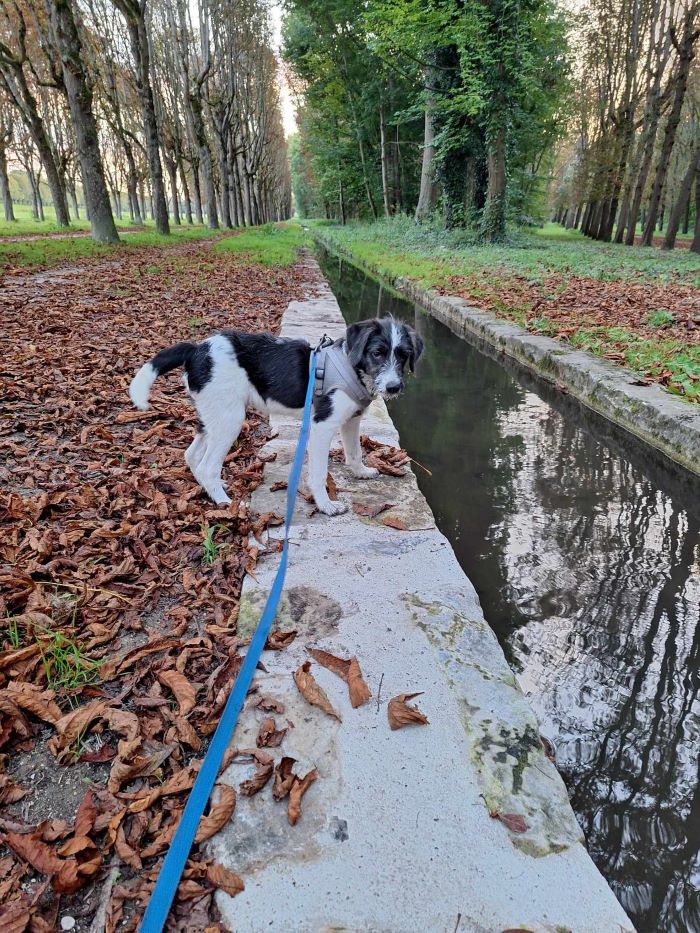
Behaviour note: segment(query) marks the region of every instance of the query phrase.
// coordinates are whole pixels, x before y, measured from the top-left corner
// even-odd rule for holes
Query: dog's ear
[[[353,366],[357,366],[363,357],[368,341],[379,329],[379,325],[377,319],[372,319],[353,324],[347,328],[346,337],[346,343],[349,360]]]
[[[410,372],[414,374],[416,364],[423,352],[424,348],[424,341],[416,332],[413,328],[408,325],[404,325],[404,329],[410,348],[408,363]]]

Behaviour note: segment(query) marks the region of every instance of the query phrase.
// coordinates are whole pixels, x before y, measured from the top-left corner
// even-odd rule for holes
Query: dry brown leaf
[[[357,708],[371,698],[371,693],[364,680],[356,656],[349,659],[341,659],[321,649],[310,649],[309,652],[318,663],[340,676],[348,685],[352,708]]]
[[[9,832],[4,835],[3,840],[14,852],[41,874],[46,875],[53,875],[58,873],[64,865],[64,860],[60,859],[52,849],[38,837],[37,833],[24,834]]]
[[[337,485],[334,478],[330,472],[327,473],[326,487],[330,501],[337,501]]]
[[[301,815],[301,800],[308,788],[318,777],[318,773],[316,769],[312,769],[302,780],[296,777],[289,792],[288,809],[288,821],[290,825],[295,825]]]
[[[210,806],[210,811],[200,822],[195,839],[195,843],[200,843],[210,838],[222,829],[230,819],[235,809],[236,803],[236,794],[235,789],[226,784],[218,784],[220,795],[217,803]]]
[[[206,877],[211,884],[233,897],[242,892],[245,888],[243,881],[238,875],[223,866],[216,863],[207,867]]]
[[[296,778],[291,769],[295,763],[295,759],[285,755],[280,761],[275,769],[275,775],[272,794],[275,800],[280,800],[287,796]]]
[[[357,502],[353,502],[352,511],[359,515],[374,518],[382,512],[394,507],[394,504],[390,503],[384,503],[377,505],[373,505]]]
[[[196,702],[196,692],[195,688],[189,680],[182,674],[174,670],[166,670],[158,673],[158,679],[170,689],[175,696],[180,706],[180,712],[181,716],[186,717],[194,707]]]
[[[311,664],[307,661],[294,673],[294,679],[298,689],[304,698],[312,705],[316,706],[329,715],[342,722],[340,714],[334,709],[322,688],[318,685],[310,671]]]
[[[399,518],[395,516],[386,516],[380,521],[384,525],[393,528],[397,530],[405,531],[409,530],[408,525],[403,521]]]
[[[34,684],[23,682],[9,682],[5,688],[12,701],[22,709],[31,713],[44,721],[54,724],[62,718],[63,714],[61,710],[54,701],[55,694],[54,690],[44,689]]]
[[[265,786],[273,773],[274,761],[270,755],[257,748],[255,749],[240,749],[239,755],[251,755],[256,761],[258,766],[252,778],[242,782],[239,788],[240,792],[245,796],[251,796],[255,794]]]
[[[490,810],[489,814],[492,818],[497,819],[503,823],[509,830],[515,833],[523,833],[527,831],[529,827],[523,816],[519,814],[509,813],[503,814],[495,810]]]
[[[258,735],[256,739],[256,744],[259,748],[266,747],[278,747],[281,743],[288,730],[287,729],[277,730],[274,719],[269,718],[264,720],[260,727]]]
[[[265,644],[265,650],[281,650],[287,648],[294,640],[298,634],[297,630],[291,630],[287,631],[275,630],[269,634]]]
[[[416,693],[403,694],[391,699],[388,704],[388,717],[390,728],[396,730],[407,725],[416,724],[428,724],[428,718],[414,706],[407,705],[407,701],[423,694],[420,692]]]

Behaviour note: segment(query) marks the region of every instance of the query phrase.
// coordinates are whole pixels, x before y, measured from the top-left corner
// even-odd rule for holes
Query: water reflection
[[[700,931],[700,701],[698,697],[700,674],[700,488],[686,476],[675,481],[668,471],[622,443],[601,421],[580,414],[575,405],[494,360],[348,266],[324,256],[323,267],[348,322],[386,311],[415,323],[428,346],[419,378],[391,409],[404,444],[434,475],[418,472],[419,483],[479,595],[485,612],[557,752],[557,760],[593,857],[640,931]]]

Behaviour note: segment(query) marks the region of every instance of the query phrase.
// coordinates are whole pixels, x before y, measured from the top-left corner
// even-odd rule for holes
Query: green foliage
[[[553,163],[552,151],[561,131],[560,120],[569,71],[565,18],[553,0],[368,0],[360,17],[351,0],[288,0],[284,31],[284,54],[306,86],[294,178],[302,215],[372,217],[382,200],[379,113],[386,113],[387,137],[398,127],[401,144],[402,199],[397,208],[413,212],[417,199],[423,136],[423,110],[430,105],[435,129],[433,173],[439,185],[441,211],[447,228],[474,226],[486,240],[503,239],[507,217],[517,222],[524,216],[542,220],[544,191]]]
[[[649,313],[647,320],[649,324],[654,327],[662,327],[673,323],[674,319],[672,312],[665,309],[659,309]]]
[[[59,631],[45,628],[37,638],[37,642],[48,685],[52,689],[71,689],[87,685],[98,679],[98,671],[102,662],[91,659],[78,642],[68,638]]]
[[[219,543],[215,539],[216,533],[220,531],[225,532],[228,530],[224,524],[216,524],[208,527],[204,526],[202,529],[204,533],[202,562],[208,565],[212,565],[218,558],[227,545]]]

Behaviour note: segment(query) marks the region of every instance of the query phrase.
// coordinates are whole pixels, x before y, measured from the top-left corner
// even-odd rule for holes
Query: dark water
[[[414,324],[426,341],[419,377],[390,409],[407,451],[432,470],[432,477],[417,469],[418,481],[459,560],[477,590],[484,610],[556,750],[557,762],[594,859],[640,931],[700,931],[700,483],[653,458],[608,425],[513,366],[494,360],[409,303],[400,300],[347,264],[323,254],[321,264],[348,322],[388,312]]]

